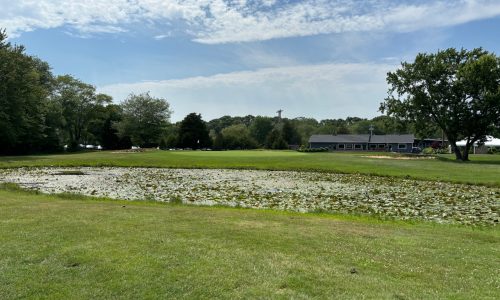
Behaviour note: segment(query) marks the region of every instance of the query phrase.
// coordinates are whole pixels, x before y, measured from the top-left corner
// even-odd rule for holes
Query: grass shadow
[[[470,164],[489,165],[500,165],[500,156],[498,160],[483,160],[479,159],[475,160],[474,157],[469,157],[473,159],[472,160],[466,161],[457,160],[453,157],[436,156],[436,159],[440,161],[452,163],[461,164]]]

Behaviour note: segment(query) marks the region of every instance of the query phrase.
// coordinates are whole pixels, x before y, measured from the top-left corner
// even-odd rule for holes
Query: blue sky
[[[117,104],[130,94],[150,91],[153,96],[167,98],[174,111],[172,121],[178,121],[191,112],[201,113],[206,120],[226,115],[273,115],[282,108],[286,117],[343,118],[349,116],[374,117],[387,92],[386,73],[397,68],[401,61],[411,61],[418,52],[432,52],[450,47],[467,48],[481,47],[500,55],[500,0],[442,0],[438,1],[408,0],[385,1],[381,0],[307,0],[301,1],[277,0],[43,0],[0,0],[0,28],[6,28],[12,42],[25,45],[29,52],[50,63],[55,74],[70,74],[97,87],[99,91],[112,95]]]

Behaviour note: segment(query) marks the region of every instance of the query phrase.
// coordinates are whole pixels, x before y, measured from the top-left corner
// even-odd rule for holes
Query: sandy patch
[[[384,159],[403,160],[412,160],[431,159],[435,159],[435,157],[433,156],[417,156],[413,157],[407,156],[389,156],[377,155],[374,155],[370,156],[363,156],[361,157],[380,159]]]

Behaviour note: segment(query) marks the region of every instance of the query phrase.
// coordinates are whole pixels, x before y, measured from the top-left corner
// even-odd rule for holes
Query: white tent
[[[491,136],[487,136],[487,139],[484,144],[484,145],[479,146],[477,142],[474,143],[473,148],[473,153],[476,154],[476,151],[478,147],[481,148],[485,148],[483,147],[489,148],[496,147],[500,147],[500,139]],[[457,142],[456,145],[460,147],[464,147],[466,144],[466,140],[462,140]]]

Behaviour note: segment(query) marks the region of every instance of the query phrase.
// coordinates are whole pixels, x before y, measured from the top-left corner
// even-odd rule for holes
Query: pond
[[[442,223],[495,224],[499,223],[500,188],[386,177],[352,174],[340,174],[308,172],[246,170],[137,168],[85,168],[25,168],[0,170],[0,182],[14,182],[24,188],[36,190],[45,193],[76,193],[91,196],[130,200],[180,201],[184,203],[198,205],[223,205],[256,208],[287,210],[303,212],[321,211],[339,213],[350,213],[376,215],[405,220],[410,219],[429,220]]]

